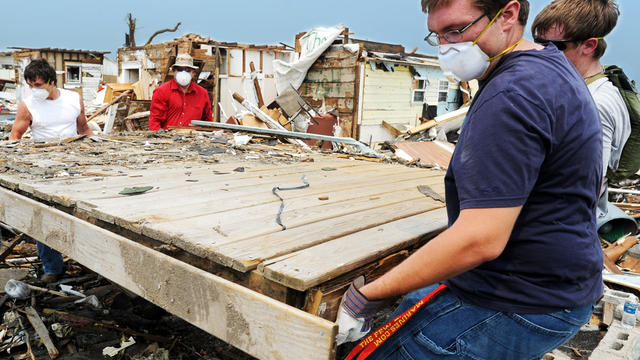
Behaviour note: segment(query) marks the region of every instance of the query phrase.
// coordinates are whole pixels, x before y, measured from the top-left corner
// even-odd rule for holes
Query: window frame
[[[450,84],[448,80],[439,80],[438,83],[438,103],[445,103],[447,102]],[[443,84],[446,84],[446,88],[444,90],[443,88]],[[444,95],[444,100],[440,100],[442,99],[442,95]]]
[[[81,85],[82,83],[82,63],[77,62],[65,62],[65,84],[72,85]],[[77,80],[71,78],[70,73],[71,68],[76,68],[78,76]]]
[[[430,83],[428,79],[429,78],[418,76],[414,76],[413,79],[414,82],[412,86],[411,97],[411,103],[414,104],[423,104],[427,102],[427,89]],[[422,93],[423,98],[422,101],[416,101],[415,96],[416,93]],[[416,81],[419,85],[420,81],[423,81],[423,86],[422,88],[416,87]]]

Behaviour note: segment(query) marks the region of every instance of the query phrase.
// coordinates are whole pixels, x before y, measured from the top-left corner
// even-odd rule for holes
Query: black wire
[[[282,223],[281,219],[281,215],[283,211],[284,207],[284,200],[277,192],[278,190],[282,191],[291,190],[303,189],[308,187],[310,186],[306,179],[306,175],[303,175],[301,179],[304,185],[293,187],[284,188],[277,186],[272,188],[272,193],[280,199],[281,203],[278,213],[276,217],[276,223],[281,226],[283,231],[286,230],[286,226]]]

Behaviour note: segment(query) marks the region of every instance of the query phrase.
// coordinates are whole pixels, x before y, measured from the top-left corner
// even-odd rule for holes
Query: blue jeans
[[[409,321],[369,356],[366,360],[383,359],[387,360],[452,359],[518,359],[540,359],[543,355],[568,341],[590,318],[594,306],[591,305],[544,314],[527,314],[505,313],[477,306],[464,301],[456,296],[446,288],[429,303],[424,305]],[[407,295],[390,319],[394,318],[412,306],[438,286],[434,285],[413,292]]]
[[[60,252],[57,251],[40,242],[36,241],[37,248],[38,254],[42,262],[43,268],[45,274],[63,274],[63,258]]]

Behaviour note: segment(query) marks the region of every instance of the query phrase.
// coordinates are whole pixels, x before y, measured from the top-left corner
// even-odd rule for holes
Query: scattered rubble
[[[21,234],[17,236],[4,230],[5,240],[3,246],[15,238],[21,241],[7,255],[6,259],[33,258],[30,262],[17,264],[6,261],[0,264],[0,310],[2,314],[0,328],[0,359],[117,359],[150,360],[187,359],[216,360],[225,359],[248,360],[253,358],[125,290],[70,260],[66,259],[66,272],[60,281],[52,284],[46,284],[39,280],[40,270],[34,240]],[[22,299],[14,298],[4,291],[6,282],[17,278],[22,279],[20,283],[39,291],[32,291]]]

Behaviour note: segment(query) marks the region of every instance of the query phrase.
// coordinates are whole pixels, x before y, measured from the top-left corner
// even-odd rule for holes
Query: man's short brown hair
[[[473,4],[485,13],[488,17],[492,18],[505,6],[512,0],[471,0]],[[451,0],[421,0],[423,12],[427,13],[431,10],[437,7],[448,4]],[[521,5],[518,19],[521,25],[525,26],[528,18],[529,10],[529,0],[517,0]]]
[[[564,39],[580,42],[593,37],[597,38],[604,37],[610,33],[616,25],[620,13],[615,0],[555,0],[541,11],[534,20],[531,28],[532,34],[536,37],[539,33],[548,31],[555,26],[564,33]],[[593,55],[597,60],[603,56],[607,46],[605,41],[602,38],[598,43]]]

